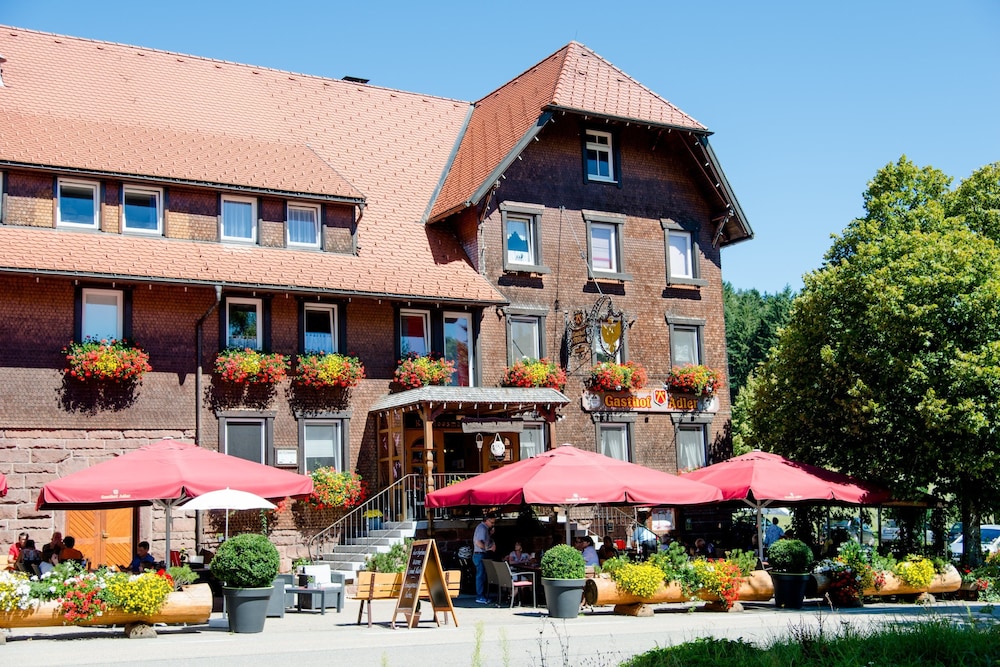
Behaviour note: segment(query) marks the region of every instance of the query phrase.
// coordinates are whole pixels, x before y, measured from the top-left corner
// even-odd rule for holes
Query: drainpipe
[[[200,446],[202,438],[202,417],[201,413],[202,391],[202,336],[204,322],[217,308],[221,301],[222,285],[215,285],[215,301],[207,311],[197,320],[195,328],[196,347],[195,368],[196,366],[195,381],[195,443]],[[196,514],[195,539],[195,553],[200,552],[201,522],[201,513],[199,510]]]

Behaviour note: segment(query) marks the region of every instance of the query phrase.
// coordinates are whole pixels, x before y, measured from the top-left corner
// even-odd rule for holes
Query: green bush
[[[585,579],[586,564],[582,555],[575,547],[564,544],[560,544],[553,547],[545,552],[540,563],[542,577],[552,579]]]
[[[769,564],[773,572],[801,574],[809,573],[814,561],[814,556],[810,547],[802,541],[797,539],[779,539],[770,546],[767,553]]]
[[[179,566],[173,566],[168,568],[167,572],[173,580],[175,585],[178,589],[182,586],[195,583],[198,579],[198,574],[191,570],[187,564]]]
[[[260,588],[271,587],[280,567],[280,557],[278,551],[265,535],[257,533],[247,533],[232,537],[221,544],[210,565],[213,575],[227,587],[236,588]]]
[[[398,543],[393,545],[388,552],[378,552],[369,556],[366,560],[364,569],[368,571],[388,573],[401,573],[405,570],[410,545],[412,542],[412,538],[408,538],[402,543]]]

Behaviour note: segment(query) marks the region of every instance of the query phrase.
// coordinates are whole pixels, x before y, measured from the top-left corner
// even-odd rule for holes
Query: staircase
[[[353,582],[358,571],[362,569],[368,556],[375,553],[388,552],[392,547],[415,535],[419,523],[424,520],[424,492],[420,475],[411,474],[404,477],[372,497],[330,526],[318,532],[306,543],[312,560],[329,563],[332,570],[343,573],[347,582]]]

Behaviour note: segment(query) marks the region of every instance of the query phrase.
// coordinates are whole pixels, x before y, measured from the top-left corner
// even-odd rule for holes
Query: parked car
[[[887,519],[882,521],[881,534],[881,542],[891,542],[899,539],[900,528],[895,519]],[[924,538],[926,544],[930,545],[935,543],[933,531],[930,529],[926,529]],[[948,540],[949,543],[953,540]]]
[[[983,553],[994,553],[1000,550],[1000,525],[988,524],[980,526],[981,538],[981,544]],[[959,534],[957,538],[951,542],[950,547],[952,557],[956,559],[963,555],[964,536]]]
[[[864,524],[863,529],[863,539],[859,540],[858,519],[831,521],[829,524],[830,534],[836,538],[838,533],[842,535],[846,532],[848,537],[865,545],[873,545],[876,541],[875,537],[876,533],[873,527],[868,524]]]
[[[949,530],[947,540],[949,544],[953,542],[956,538],[962,535],[963,526],[962,522],[955,522]]]

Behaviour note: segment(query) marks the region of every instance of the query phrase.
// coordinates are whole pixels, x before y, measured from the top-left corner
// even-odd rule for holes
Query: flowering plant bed
[[[72,343],[62,350],[69,364],[66,372],[70,377],[80,380],[108,380],[116,382],[126,382],[140,380],[144,374],[151,371],[148,354],[138,347],[124,340],[108,339],[102,340],[88,339],[84,341]]]
[[[722,384],[721,374],[717,371],[704,365],[687,365],[682,367],[675,367],[669,372],[666,382],[669,388],[676,390],[701,396],[712,396],[721,388]]]
[[[604,392],[625,391],[643,388],[648,381],[648,375],[646,369],[641,365],[631,361],[621,364],[609,361],[596,364],[590,371],[590,375],[585,382],[586,386],[592,390]]]
[[[396,384],[406,389],[413,389],[428,385],[445,385],[449,383],[455,370],[455,363],[437,355],[428,355],[424,356],[411,352],[404,359],[400,360],[393,379]]]
[[[505,368],[503,377],[500,382],[501,386],[528,388],[532,387],[556,389],[562,391],[566,384],[566,371],[556,363],[543,358],[544,359],[526,359],[515,362],[512,366]]]
[[[5,571],[0,572],[0,628],[64,625],[105,625],[143,622],[190,623],[205,623],[211,613],[212,601],[210,588],[206,585],[191,586],[184,591],[174,592],[174,581],[164,572],[148,572],[136,575],[102,569],[92,573],[83,572],[75,563],[67,562],[40,576],[29,576],[25,573]]]
[[[349,388],[356,386],[365,376],[365,368],[358,357],[338,354],[317,354],[298,355],[297,360],[298,374],[294,380],[299,384],[318,388],[333,387]]]
[[[358,506],[365,500],[366,494],[365,485],[360,475],[350,471],[338,472],[334,467],[320,467],[311,473],[314,485],[314,491],[306,500],[307,504],[317,509],[324,509],[335,508],[348,509]]]
[[[222,381],[231,383],[268,384],[277,384],[286,378],[289,363],[283,354],[267,354],[248,348],[229,348],[219,353],[215,363],[215,370]]]

